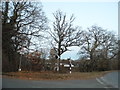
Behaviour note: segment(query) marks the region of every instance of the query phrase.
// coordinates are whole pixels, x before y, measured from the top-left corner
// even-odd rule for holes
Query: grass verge
[[[70,74],[69,73],[65,74],[62,74],[50,72],[32,72],[22,71],[20,72],[15,72],[3,73],[3,77],[16,78],[21,79],[25,79],[29,80],[27,79],[32,80],[83,80],[95,78],[100,77],[110,72],[113,72],[111,71],[96,72],[74,72]]]

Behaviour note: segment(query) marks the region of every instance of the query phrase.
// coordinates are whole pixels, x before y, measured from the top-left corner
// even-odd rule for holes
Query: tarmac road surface
[[[120,70],[119,72],[115,71],[110,73],[109,73],[102,77],[98,78],[95,79],[102,84],[103,84],[109,87],[109,86],[112,87],[116,88],[120,87],[119,83],[120,85],[119,80],[120,82]]]
[[[5,88],[95,88],[93,87],[100,88],[105,86],[103,85],[101,85],[98,81],[97,83],[96,79],[88,80],[72,80],[58,81],[45,81],[39,80],[41,81],[26,80],[15,79],[3,78],[3,85],[2,83],[4,89]]]
[[[40,81],[34,80],[23,80],[17,79],[3,78],[2,81],[2,88],[116,88],[118,87],[118,83],[117,80],[115,80],[114,81],[110,79],[108,79],[112,77],[114,80],[114,78],[116,79],[116,74],[118,73],[114,72],[111,72],[113,73],[110,73],[100,78],[91,79],[87,80],[62,80],[58,81],[56,80],[50,81],[52,80],[48,81],[50,80],[38,80]],[[111,82],[113,83],[110,83]]]

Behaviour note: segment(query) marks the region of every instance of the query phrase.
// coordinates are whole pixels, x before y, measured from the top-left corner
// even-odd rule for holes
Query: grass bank
[[[90,79],[103,76],[104,75],[107,73],[112,72],[110,71],[95,72],[74,72],[70,74],[69,73],[65,74],[62,74],[50,72],[32,72],[22,71],[20,72],[15,72],[3,73],[3,77],[15,78],[22,79],[37,80],[83,80]]]

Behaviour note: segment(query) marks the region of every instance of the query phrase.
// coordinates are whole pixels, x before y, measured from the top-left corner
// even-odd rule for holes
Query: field
[[[109,72],[112,72],[110,71],[96,72],[72,72],[70,75],[69,73],[65,74],[56,73],[50,72],[30,72],[23,71],[19,72],[15,72],[3,73],[3,77],[16,78],[22,79],[37,80],[83,80],[90,79],[103,76],[104,75]]]

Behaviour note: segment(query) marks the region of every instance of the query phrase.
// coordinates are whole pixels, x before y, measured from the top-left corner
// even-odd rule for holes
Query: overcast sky
[[[68,17],[73,13],[76,18],[74,22],[74,25],[77,26],[81,26],[83,30],[87,28],[87,27],[91,27],[92,25],[96,25],[113,32],[113,33],[117,34],[118,32],[118,2],[96,2],[92,1],[94,2],[42,2],[43,8],[44,11],[49,20],[49,26],[53,27],[52,26],[52,23],[50,23],[54,20],[53,16],[52,12],[53,14],[56,10],[60,10],[66,13]],[[70,49],[72,49],[72,51],[65,52],[62,56],[62,58],[66,58],[65,59],[70,57],[70,58],[74,59],[78,59],[78,56],[75,54],[78,52],[79,48],[78,47],[74,47]]]

